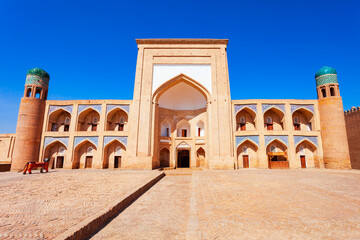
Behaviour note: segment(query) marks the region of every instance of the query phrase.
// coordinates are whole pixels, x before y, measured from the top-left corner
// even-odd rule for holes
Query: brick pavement
[[[237,171],[194,171],[193,175],[179,174],[173,174],[164,178],[98,233],[92,239],[360,239],[360,171],[344,171],[311,169],[301,170],[287,170],[245,169]]]
[[[111,202],[128,193],[140,185],[159,174],[159,171],[123,171],[101,170],[52,170],[48,173],[41,174],[37,170],[31,175],[23,175],[20,173],[0,173],[0,239],[51,239],[61,234],[71,227],[97,212],[107,207]]]

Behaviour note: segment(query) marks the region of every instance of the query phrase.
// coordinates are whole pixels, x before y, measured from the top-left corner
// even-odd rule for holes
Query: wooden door
[[[119,131],[124,131],[124,124],[119,124]]]
[[[267,126],[267,130],[273,130],[273,123],[268,123]]]
[[[247,155],[243,155],[243,168],[249,168],[249,156]]]
[[[86,156],[85,164],[85,168],[92,168],[92,161],[93,157],[91,156]]]
[[[182,137],[187,137],[187,130],[186,129],[182,129]]]
[[[201,134],[201,128],[198,128],[198,135],[200,138]]]
[[[294,130],[302,130],[300,128],[300,124],[294,124]]]
[[[92,124],[91,132],[92,131],[97,131],[97,124]]]
[[[115,156],[114,159],[114,168],[121,168],[121,156]]]
[[[245,123],[241,123],[240,126],[241,131],[245,131],[246,129],[246,124]]]
[[[56,168],[63,168],[64,157],[62,156],[58,156],[56,160]]]
[[[306,168],[306,160],[304,155],[301,155],[300,158],[301,164],[301,168]]]
[[[69,131],[69,125],[64,125],[64,131],[67,132]]]

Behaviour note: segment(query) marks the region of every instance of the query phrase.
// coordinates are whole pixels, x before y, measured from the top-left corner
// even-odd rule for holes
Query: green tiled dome
[[[29,74],[36,75],[42,77],[50,78],[49,74],[44,70],[40,68],[33,68],[27,71],[27,75]]]
[[[315,78],[319,78],[317,77],[328,74],[337,74],[336,70],[334,68],[326,66],[322,67],[315,75]]]
[[[337,73],[335,69],[327,66],[323,66],[315,75],[316,83],[317,87],[325,84],[338,83],[337,74]]]

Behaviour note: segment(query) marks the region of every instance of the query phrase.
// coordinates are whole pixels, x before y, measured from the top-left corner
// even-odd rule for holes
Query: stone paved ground
[[[144,184],[159,174],[159,171],[123,171],[101,170],[50,170],[50,172],[41,174],[35,170],[32,175],[24,175],[20,173],[0,173],[0,239],[50,239],[57,236],[76,224],[95,213],[103,209],[115,200],[135,190],[139,185]]]
[[[278,170],[251,169],[235,171],[194,171],[193,175],[179,174],[168,175],[153,187],[93,237],[93,239],[360,239],[360,171],[340,171],[308,169],[304,170]]]

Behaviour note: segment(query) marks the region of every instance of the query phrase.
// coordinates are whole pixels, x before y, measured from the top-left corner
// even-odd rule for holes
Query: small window
[[[96,117],[94,117],[92,121],[92,124],[98,124],[98,118]]]
[[[68,117],[66,117],[64,123],[65,125],[69,125],[70,123],[70,118]]]
[[[32,90],[30,86],[28,89],[27,87],[26,93],[26,97],[31,97],[31,92]]]
[[[294,118],[294,123],[297,124],[299,124],[299,118],[297,117]]]
[[[166,128],[166,137],[170,137],[170,132],[169,128]]]
[[[241,117],[240,122],[241,124],[245,124],[246,122],[245,123],[245,118],[243,117]]]
[[[268,124],[272,124],[273,122],[272,118],[271,117],[267,117],[267,122]]]
[[[277,150],[275,146],[271,146],[270,148],[270,152],[277,152]]]
[[[335,96],[335,90],[332,86],[330,89],[330,92],[331,96]]]
[[[63,155],[65,152],[65,148],[64,147],[60,147],[59,152],[60,155]]]
[[[248,148],[247,147],[243,147],[243,153],[248,153]]]
[[[124,118],[122,118],[124,117],[120,118],[120,123],[123,124],[124,124]]]
[[[182,137],[187,137],[187,130],[186,129],[182,129]]]
[[[58,127],[56,123],[52,123],[51,130],[53,132],[54,132],[58,131]]]
[[[93,147],[89,147],[87,150],[87,154],[90,155],[92,155],[93,151]]]
[[[321,88],[322,97],[325,98],[326,96],[326,90],[324,87],[322,90]]]
[[[121,147],[117,147],[115,153],[118,155],[122,154],[121,153]]]
[[[299,149],[299,153],[301,154],[305,154],[305,150],[303,146],[300,146]]]
[[[35,97],[36,98],[40,99],[42,90],[41,88],[36,88]]]

